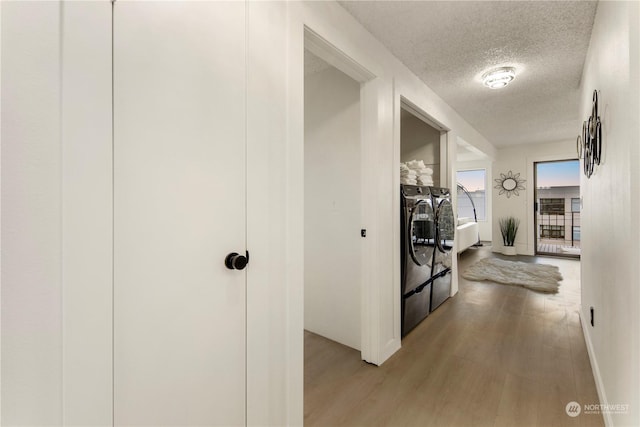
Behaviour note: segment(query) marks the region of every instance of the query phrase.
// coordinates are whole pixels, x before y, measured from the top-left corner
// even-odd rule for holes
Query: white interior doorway
[[[361,349],[361,207],[360,104],[360,84],[344,73],[307,50],[305,54],[305,79],[304,212],[304,233],[305,329],[358,350]]]
[[[363,288],[365,257],[364,226],[365,199],[362,189],[364,172],[363,165],[365,149],[363,123],[363,106],[361,100],[363,89],[374,76],[311,30],[305,28],[304,131],[304,292],[304,326],[306,330],[361,351],[362,358],[366,359],[369,329],[366,324],[366,306],[367,294]]]

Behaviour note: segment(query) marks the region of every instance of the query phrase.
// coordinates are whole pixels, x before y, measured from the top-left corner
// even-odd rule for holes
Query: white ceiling
[[[592,1],[342,1],[338,2],[410,69],[496,147],[573,139],[580,133],[581,121],[578,115],[579,87],[597,4]],[[483,86],[479,78],[487,69],[504,65],[515,66],[517,78],[505,89],[493,90]]]
[[[304,72],[305,76],[306,76],[321,72],[332,67],[326,62],[322,59],[310,52],[309,50],[305,49],[304,54]]]

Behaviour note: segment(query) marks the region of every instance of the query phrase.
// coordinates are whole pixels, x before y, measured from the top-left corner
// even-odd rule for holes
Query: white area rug
[[[503,284],[522,286],[537,291],[549,293],[557,293],[562,277],[557,266],[543,264],[527,263],[516,261],[509,261],[496,258],[485,258],[470,266],[462,275],[465,279],[476,281],[486,280]]]

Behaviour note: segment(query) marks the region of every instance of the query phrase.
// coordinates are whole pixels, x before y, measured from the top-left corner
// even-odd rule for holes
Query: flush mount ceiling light
[[[508,85],[515,77],[515,68],[511,67],[502,67],[495,69],[491,70],[482,75],[482,80],[484,85],[492,89],[497,89],[502,88]]]

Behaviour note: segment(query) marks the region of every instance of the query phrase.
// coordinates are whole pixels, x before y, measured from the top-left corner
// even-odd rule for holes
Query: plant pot
[[[502,254],[512,256],[517,255],[517,252],[515,246],[504,246],[502,252]]]

